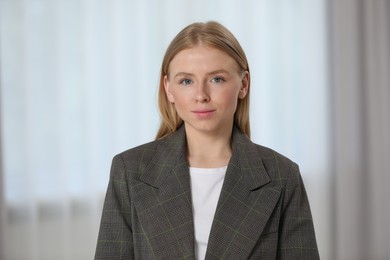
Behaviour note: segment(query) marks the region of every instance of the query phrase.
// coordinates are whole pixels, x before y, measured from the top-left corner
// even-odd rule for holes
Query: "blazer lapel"
[[[233,132],[233,154],[228,166],[224,182],[211,229],[206,256],[206,259],[214,259],[217,257],[221,259],[247,259],[253,249],[265,227],[274,208],[280,196],[280,186],[270,185],[271,180],[267,173],[255,146],[242,132],[235,128]]]
[[[186,157],[186,147],[184,126],[182,127],[173,134],[158,142],[160,142],[144,171],[141,172],[139,177],[140,183],[134,187],[135,205],[139,219],[148,241],[157,259],[194,259],[194,234],[189,173]]]

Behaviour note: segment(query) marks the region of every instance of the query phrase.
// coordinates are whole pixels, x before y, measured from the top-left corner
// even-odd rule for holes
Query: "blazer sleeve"
[[[314,227],[309,204],[308,199],[298,166],[294,163],[292,163],[286,182],[286,187],[283,201],[279,235],[279,247],[277,259],[307,259],[314,260],[319,259],[319,255],[315,235]]]
[[[131,225],[131,210],[132,206],[129,194],[126,176],[126,172],[123,161],[120,155],[116,155],[113,160],[112,163],[109,183],[104,203],[100,227],[97,244],[95,255],[95,259],[108,259],[112,260],[119,259],[134,259],[132,230]]]

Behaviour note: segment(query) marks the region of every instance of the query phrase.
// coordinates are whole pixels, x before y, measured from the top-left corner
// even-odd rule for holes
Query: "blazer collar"
[[[250,141],[236,126],[233,132],[232,141],[233,153],[227,169],[222,189],[217,206],[209,238],[206,256],[206,260],[218,258],[223,259],[249,259],[251,253],[258,242],[261,234],[266,226],[280,196],[281,188],[279,184],[271,181],[258,150],[258,146]]]
[[[186,141],[184,127],[182,126],[174,133],[163,139],[156,141],[144,151],[143,158],[147,163],[144,169],[140,169],[139,178],[140,182],[133,186],[134,204],[143,231],[156,259],[195,259],[194,250],[194,228],[192,210],[190,180],[189,172],[186,157]]]
[[[171,171],[179,167],[187,166],[186,151],[186,141],[184,125],[182,125],[177,131],[166,137],[162,139],[157,141],[158,144],[152,158],[146,167],[145,172],[141,174],[140,179],[144,182],[154,187],[159,188],[166,179],[171,175]]]
[[[259,156],[256,145],[251,141],[250,141],[246,135],[239,130],[237,126],[234,126],[232,138],[232,143],[233,153],[229,163],[229,170],[236,169],[240,169],[238,176],[237,173],[239,172],[225,175],[229,178],[242,178],[243,182],[248,186],[249,190],[253,190],[258,188],[266,184],[271,181],[270,177],[268,175],[260,156]]]
[[[187,154],[185,128],[183,124],[177,131],[165,138],[159,141],[160,143],[157,147],[155,152],[153,158],[147,166],[144,173],[140,177],[141,180],[157,188],[158,188],[170,173],[173,170],[184,165],[188,166],[186,155]],[[228,168],[238,168],[243,170],[240,176],[247,185],[249,190],[254,190],[266,184],[272,180],[269,177],[262,161],[257,151],[256,145],[248,139],[248,137],[239,130],[237,126],[234,126],[232,137],[232,143],[233,153],[229,163]]]
[[[149,163],[139,177],[140,181],[148,185],[137,185],[135,193],[139,198],[140,203],[135,205],[139,213],[139,219],[150,244],[155,253],[167,258],[176,259],[183,258],[194,259],[194,234],[189,170],[186,155],[186,140],[184,126],[181,126],[176,132],[158,141],[155,151],[150,151]],[[272,183],[255,144],[250,141],[235,125],[232,136],[232,143],[233,153],[229,163],[211,229],[207,251],[206,259],[215,257],[247,259],[265,227],[280,195],[280,188],[268,184]],[[167,232],[159,226],[168,226],[175,232]],[[172,241],[167,245],[161,245],[162,241]],[[152,222],[154,220],[161,220],[161,225]],[[169,200],[169,203],[161,203]]]

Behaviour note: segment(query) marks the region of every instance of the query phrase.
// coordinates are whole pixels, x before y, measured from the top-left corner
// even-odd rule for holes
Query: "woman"
[[[126,151],[114,157],[102,218],[95,259],[319,259],[309,204],[297,165],[274,151],[250,142],[249,107],[250,75],[247,59],[237,40],[225,27],[215,22],[191,24],[182,30],[173,40],[167,50],[162,65],[159,92],[159,105],[162,121],[155,141]]]

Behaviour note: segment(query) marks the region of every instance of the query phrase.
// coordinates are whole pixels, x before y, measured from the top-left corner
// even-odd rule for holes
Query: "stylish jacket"
[[[236,127],[233,129],[232,142],[233,153],[229,163],[214,218],[209,238],[206,259],[319,259],[312,219],[308,200],[298,167],[294,162],[270,149],[254,144]],[[95,259],[194,259],[194,231],[188,163],[186,159],[186,140],[184,126],[174,133],[164,138],[126,151],[114,157],[111,170],[110,179],[104,205],[96,252]]]

